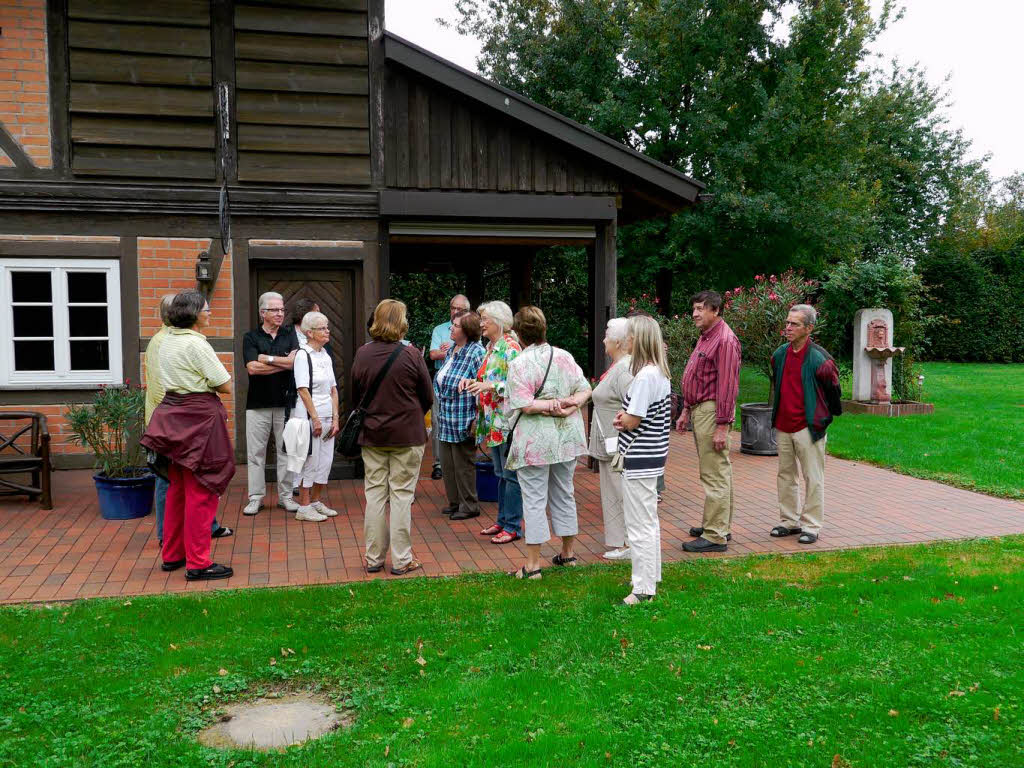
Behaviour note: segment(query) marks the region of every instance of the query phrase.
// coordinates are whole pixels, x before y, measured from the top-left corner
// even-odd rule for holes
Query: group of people
[[[497,546],[525,538],[526,559],[513,575],[523,580],[542,577],[541,549],[553,532],[561,541],[553,566],[574,566],[578,522],[573,481],[578,458],[588,454],[598,462],[607,559],[632,561],[632,589],[623,602],[633,604],[652,599],[662,576],[658,507],[674,417],[667,349],[657,320],[643,313],[609,320],[603,343],[611,364],[593,388],[571,354],[548,343],[546,318],[540,308],[526,305],[514,314],[504,301],[488,301],[474,310],[461,294],[449,303],[450,321],[435,328],[427,354],[434,372],[432,377],[422,353],[405,339],[409,327],[406,305],[390,298],[379,302],[368,324],[370,340],[356,351],[352,366],[352,400],[365,414],[358,440],[365,471],[365,564],[369,573],[383,571],[390,551],[391,573],[399,576],[423,567],[412,551],[411,510],[427,438],[426,417],[430,413],[434,479],[443,479],[448,503],[441,511],[455,521],[480,517],[475,461],[479,451],[489,457],[498,480],[497,519],[479,532]],[[201,294],[188,290],[160,302],[165,326],[147,347],[147,447],[170,463],[156,500],[164,570],[186,567],[187,579],[225,578],[232,569],[210,561],[210,537],[232,535],[214,519],[218,499],[235,471],[219,392],[230,392],[230,377],[200,331],[209,321],[209,308]],[[243,353],[249,380],[246,414],[249,499],[242,513],[257,515],[266,493],[266,450],[271,433],[277,447],[277,504],[303,521],[321,521],[338,514],[323,502],[340,424],[338,389],[329,352],[330,324],[312,300],[296,301],[287,326],[284,298],[272,291],[259,297],[260,326],[244,336]],[[788,340],[773,356],[774,425],[778,431],[780,523],[771,536],[798,535],[802,544],[817,541],[824,505],[824,435],[833,416],[840,412],[838,371],[829,354],[809,339],[817,318],[812,307],[800,304],[791,309],[784,332]],[[721,316],[722,296],[707,290],[693,297],[693,319],[701,334],[682,376],[682,409],[674,426],[693,432],[705,498],[703,518],[682,548],[696,553],[725,551],[730,540],[734,505],[729,451],[741,360],[740,342]],[[594,399],[588,437],[582,408]],[[799,505],[798,475],[805,480],[805,503]]]

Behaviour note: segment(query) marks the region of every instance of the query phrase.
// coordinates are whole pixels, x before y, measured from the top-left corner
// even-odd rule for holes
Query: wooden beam
[[[238,155],[238,125],[236,84],[235,33],[232,16],[233,0],[212,0],[211,15],[212,63],[216,121],[215,125],[216,147],[216,178],[221,183],[231,183],[237,181]]]
[[[46,4],[46,29],[48,60],[52,167],[55,175],[61,178],[67,178],[70,174],[69,101],[68,27],[66,0],[49,0]]]
[[[592,248],[587,250],[590,256],[589,275],[591,275],[590,312],[588,327],[590,343],[591,376],[599,376],[607,369],[608,362],[603,343],[604,331],[608,320],[617,315],[617,262],[616,239],[617,224],[614,220],[598,228],[598,235]]]
[[[607,221],[616,218],[615,198],[600,196],[546,195],[519,193],[483,193],[383,190],[380,197],[381,215],[397,217],[518,219],[577,221]]]

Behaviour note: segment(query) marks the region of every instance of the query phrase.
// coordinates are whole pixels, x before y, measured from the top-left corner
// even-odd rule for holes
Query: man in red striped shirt
[[[734,511],[732,469],[729,454],[730,435],[738,392],[741,346],[735,334],[721,316],[722,296],[715,291],[704,291],[692,297],[693,319],[701,334],[687,364],[682,378],[683,410],[677,422],[677,430],[685,432],[688,422],[692,424],[699,462],[699,472],[705,495],[702,526],[689,529],[695,540],[683,543],[683,549],[690,552],[725,552],[731,537],[731,527]]]

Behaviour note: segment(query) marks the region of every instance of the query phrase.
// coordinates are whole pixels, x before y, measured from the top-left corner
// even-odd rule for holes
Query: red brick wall
[[[46,28],[46,0],[0,0],[0,23],[2,27],[0,38],[0,121],[37,167],[49,168],[52,164],[49,115]],[[10,167],[13,163],[0,152],[0,166]]]
[[[141,237],[137,240],[139,264],[140,332],[142,338],[147,338],[160,329],[159,300],[162,295],[195,287],[195,265],[199,252],[209,249],[211,240],[199,238],[173,238]],[[233,306],[231,260],[230,254],[224,258],[214,291],[210,299],[211,324],[205,331],[206,336],[231,338],[233,334]]]
[[[51,440],[51,456],[57,456],[78,454],[83,455],[89,453],[88,449],[71,443],[70,438],[71,434],[63,414],[66,408],[64,404],[51,404],[47,405],[6,405],[0,406],[0,412],[7,411],[34,411],[43,413],[47,418],[47,425]],[[29,439],[26,434],[23,441],[19,439],[19,445],[24,448],[28,447]],[[10,430],[11,422],[0,422],[4,426],[0,427],[3,431]],[[58,398],[60,393],[55,393],[54,397]]]

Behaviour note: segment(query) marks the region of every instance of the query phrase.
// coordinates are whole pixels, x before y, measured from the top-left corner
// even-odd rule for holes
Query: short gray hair
[[[616,342],[621,346],[627,339],[629,335],[629,320],[626,318],[611,318],[607,324],[607,336]]]
[[[280,293],[274,292],[264,292],[259,298],[258,303],[258,307],[261,311],[266,309],[270,299],[277,299],[284,303],[283,297]]]
[[[319,324],[329,325],[328,318],[320,312],[310,311],[303,316],[300,326],[302,332],[308,334],[313,327]]]
[[[169,315],[170,309],[176,295],[175,293],[169,293],[163,295],[160,300],[159,307],[159,311],[162,323],[165,325],[170,325]]]
[[[812,326],[816,325],[817,317],[817,313],[814,307],[806,304],[798,304],[790,307],[790,312],[798,312],[802,314],[805,326]]]
[[[508,304],[502,301],[491,301],[481,304],[478,308],[478,313],[485,313],[501,327],[502,333],[509,331],[512,327],[514,320],[512,311]]]

